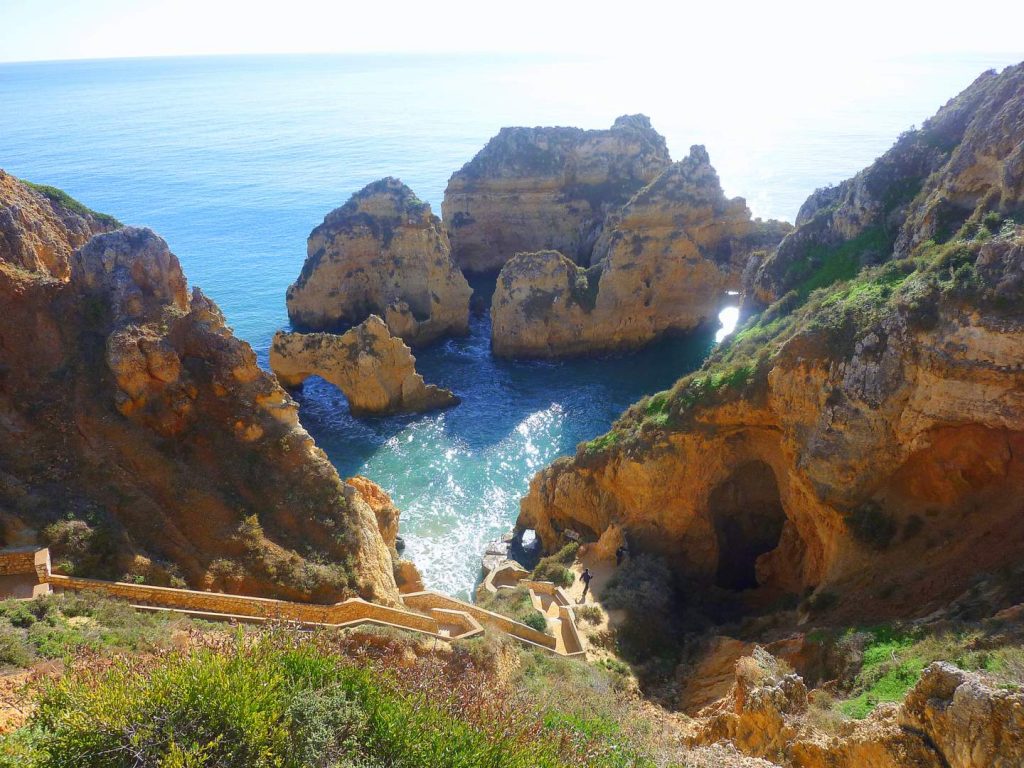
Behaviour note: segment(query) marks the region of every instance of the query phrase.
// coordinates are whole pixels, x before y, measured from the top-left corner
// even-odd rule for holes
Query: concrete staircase
[[[350,627],[365,624],[393,627],[441,639],[457,641],[479,636],[486,626],[505,633],[526,644],[564,656],[583,656],[582,645],[564,592],[545,582],[522,582],[530,586],[531,594],[546,596],[550,632],[544,633],[501,615],[437,592],[425,591],[403,595],[403,606],[389,606],[354,598],[329,606],[222,593],[160,587],[66,576],[52,573],[48,549],[21,548],[0,550],[0,598],[29,598],[49,592],[91,591],[126,600],[139,610],[176,612],[211,620],[229,620],[254,623],[275,620],[293,622],[302,626]]]

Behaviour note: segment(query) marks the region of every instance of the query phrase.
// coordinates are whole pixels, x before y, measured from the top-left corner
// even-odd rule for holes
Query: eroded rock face
[[[630,199],[623,208],[609,217],[593,251],[593,266],[585,270],[555,251],[516,255],[502,267],[492,305],[492,347],[496,355],[519,357],[556,357],[637,348],[667,333],[691,330],[714,319],[726,302],[726,292],[739,290],[744,267],[753,250],[774,247],[791,228],[782,222],[753,220],[742,198],[727,200],[704,147],[694,146],[686,159],[672,165]]]
[[[33,273],[50,275],[59,279],[66,279],[70,271],[70,258],[73,251],[94,235],[116,228],[120,224],[110,217],[98,214],[81,207],[76,211],[62,205],[55,190],[46,187],[32,188],[0,169],[0,261]]]
[[[408,346],[399,338],[392,336],[386,324],[376,315],[371,315],[367,320],[341,335],[324,333],[310,334],[278,332],[274,337],[270,352],[270,366],[285,387],[297,387],[311,375],[320,376],[343,391],[353,414],[377,414],[424,411],[456,405],[460,400],[449,390],[426,384],[415,368],[415,360]]]
[[[306,261],[298,279],[287,291],[288,316],[297,327],[313,330],[338,330],[363,322],[371,313],[383,317],[392,333],[412,345],[424,345],[447,335],[467,334],[471,288],[451,259],[449,240],[429,205],[418,200],[412,191],[396,178],[385,178],[358,191],[345,205],[331,212],[309,236]]]
[[[662,554],[699,583],[736,591],[765,588],[761,595],[857,595],[834,606],[835,614],[852,620],[926,614],[961,592],[976,573],[1016,563],[1024,549],[1024,523],[1017,500],[1024,494],[1024,277],[1024,229],[1002,211],[1012,184],[978,204],[962,232],[944,248],[923,242],[914,252],[915,261],[892,262],[844,287],[830,265],[777,261],[801,234],[820,232],[824,220],[845,247],[858,239],[873,201],[897,199],[913,176],[889,154],[834,192],[813,194],[796,228],[765,264],[761,275],[809,274],[830,290],[808,297],[794,293],[771,307],[745,335],[714,353],[704,369],[630,409],[609,433],[537,475],[521,505],[519,528],[535,528],[547,550],[557,548],[563,530],[572,529],[595,541],[612,525],[622,529],[632,545]],[[959,126],[982,125],[975,116],[1014,114],[1023,90],[1003,85],[1021,82],[1024,65],[981,79],[930,122],[932,132],[954,117]],[[893,232],[908,231],[932,195],[932,182],[885,214]],[[991,151],[975,145],[976,156],[999,154],[1006,141],[999,128]],[[951,165],[939,163],[932,180],[946,178]],[[1007,179],[1012,163],[1007,159],[1000,178]]]
[[[234,337],[216,306],[196,289],[189,295],[180,266],[163,241],[149,230],[128,228],[96,236],[76,252],[73,231],[55,239],[68,248],[68,265],[55,276],[46,269],[31,271],[0,254],[0,510],[0,536],[15,521],[35,529],[52,551],[58,568],[102,578],[143,578],[150,582],[295,599],[333,601],[356,593],[391,603],[397,600],[392,561],[371,508],[355,491],[347,492],[333,467],[298,422],[297,406],[271,375],[261,370],[249,345]],[[6,221],[16,220],[10,210],[21,202],[4,197],[0,203]],[[5,242],[29,239],[25,233],[5,231]]]
[[[926,733],[950,768],[1007,768],[1024,765],[1024,692],[992,688],[977,675],[965,672],[946,662],[935,662],[925,669],[918,684],[911,690],[898,712],[898,721],[902,727]]]
[[[516,253],[556,250],[578,263],[587,264],[606,216],[623,204],[671,163],[665,140],[651,127],[649,119],[642,115],[620,116],[609,130],[583,130],[576,128],[504,128],[448,182],[441,211],[452,242],[453,259],[468,273],[495,273]]]
[[[1024,63],[999,72],[988,71],[916,130],[907,131],[888,152],[861,173],[835,187],[816,191],[803,205],[796,220],[797,229],[785,239],[777,250],[748,270],[746,295],[753,306],[766,306],[792,290],[805,291],[818,286],[813,279],[814,270],[831,261],[837,272],[849,277],[860,267],[910,255],[912,249],[930,239],[942,243],[951,238],[978,208],[1018,217],[1024,206]]]
[[[396,548],[400,519],[400,511],[386,491],[378,485],[367,478],[360,476],[355,476],[346,480],[346,484],[356,489],[373,511],[376,517],[379,529],[386,545],[391,552],[394,568],[394,578],[401,593],[422,591],[424,587],[422,576],[412,561],[401,558]]]
[[[697,714],[689,740],[694,745],[714,744],[726,740],[745,754],[796,768],[946,768],[1007,768],[1020,765],[1024,754],[1024,694],[995,689],[980,677],[943,662],[930,665],[902,704],[880,704],[866,720],[844,722],[838,738],[818,732],[804,717],[808,702],[808,692],[800,676],[782,671],[775,659],[759,647],[749,656],[741,658],[735,665],[735,683],[727,696]]]
[[[1024,492],[1024,343],[1024,319],[947,309],[930,331],[911,329],[898,317],[867,333],[845,354],[826,336],[810,331],[788,341],[764,378],[737,392],[726,387],[690,410],[677,430],[661,431],[650,416],[660,405],[641,404],[615,430],[640,429],[630,441],[599,448],[581,447],[575,458],[559,460],[535,477],[521,506],[519,527],[536,529],[546,549],[556,549],[566,527],[597,539],[609,526],[620,526],[637,545],[669,556],[701,580],[727,587],[767,585],[797,595],[809,586],[842,591],[893,582],[901,585],[888,609],[862,598],[843,607],[852,611],[923,611],[931,600],[957,592],[976,570],[1014,561],[1024,545],[1024,526],[1011,501]],[[719,516],[735,521],[769,505],[764,481],[746,484],[745,476],[773,478],[777,537],[766,543],[734,536],[745,527],[734,523],[726,533],[717,524]],[[881,550],[870,541],[872,531],[901,543]],[[722,569],[740,551],[733,571]],[[937,581],[927,575],[942,571],[946,578]]]

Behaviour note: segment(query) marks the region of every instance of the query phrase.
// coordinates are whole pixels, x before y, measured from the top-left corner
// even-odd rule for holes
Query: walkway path
[[[584,655],[566,599],[553,593],[554,586],[541,582],[525,582],[549,597],[551,633],[543,633],[509,618],[437,592],[425,591],[402,595],[403,607],[387,606],[354,598],[332,605],[319,605],[221,593],[159,587],[65,576],[52,573],[48,550],[31,548],[0,550],[0,598],[25,598],[51,591],[94,591],[129,601],[134,607],[144,610],[168,610],[209,619],[260,622],[275,619],[295,622],[305,626],[348,627],[367,623],[393,627],[448,640],[462,640],[480,635],[486,625],[528,644],[562,655]]]

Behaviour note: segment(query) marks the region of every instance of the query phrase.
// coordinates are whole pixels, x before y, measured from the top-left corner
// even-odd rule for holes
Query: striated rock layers
[[[0,544],[33,529],[54,554],[56,567],[76,574],[306,600],[331,601],[357,594],[387,602],[398,600],[391,557],[371,508],[355,489],[343,485],[331,463],[298,423],[297,406],[269,373],[262,372],[249,345],[234,337],[216,306],[196,288],[190,293],[178,262],[163,240],[147,229],[128,228],[97,235],[79,248],[90,224],[71,209],[58,207],[6,176],[0,194],[0,303],[5,308],[0,321]],[[11,252],[9,243],[46,242],[46,256],[28,265],[22,249]],[[45,212],[42,219],[31,218],[32,205]]]
[[[400,339],[392,336],[383,320],[372,314],[366,321],[341,335],[323,333],[309,334],[278,332],[274,337],[270,352],[270,367],[285,387],[296,387],[310,376],[316,375],[330,382],[343,391],[353,415],[424,411],[458,404],[458,398],[448,390],[425,384],[422,376],[416,372],[414,358],[408,346]]]
[[[29,272],[48,274],[59,279],[68,279],[71,253],[94,235],[121,226],[113,218],[90,210],[72,200],[59,190],[49,187],[27,184],[0,170],[0,200],[4,204],[0,208],[0,256],[8,266],[18,267]]]
[[[671,162],[664,138],[653,129],[646,115],[620,116],[609,130],[586,130],[562,127],[504,128],[468,163],[450,178],[442,206],[442,215],[450,236],[454,261],[467,273],[495,273],[516,253],[555,249],[579,264],[587,264],[607,214],[625,204],[632,195],[655,178]]]
[[[866,720],[845,722],[839,737],[819,732],[806,721],[808,691],[799,675],[783,672],[771,656],[758,647],[752,656],[744,657],[736,664],[735,683],[727,697],[698,713],[689,742],[700,745],[729,741],[748,756],[765,758],[795,768],[907,768],[1007,768],[1024,764],[1024,693],[997,689],[976,674],[967,673],[941,661],[927,667],[902,704],[881,704]]]
[[[1024,543],[1024,341],[1024,228],[1006,214],[1005,191],[985,194],[959,231],[945,243],[909,234],[914,259],[892,260],[840,282],[830,262],[794,262],[818,288],[806,295],[792,289],[715,353],[702,370],[632,407],[607,435],[580,446],[574,458],[559,460],[535,477],[521,506],[519,529],[535,528],[547,550],[557,547],[563,530],[572,529],[595,541],[610,526],[620,526],[635,549],[660,553],[695,582],[770,600],[783,594],[831,597],[836,617],[922,615],[965,589],[976,573],[1019,561]],[[950,105],[972,104],[983,115],[1019,114],[1024,65],[982,78]],[[910,231],[942,189],[963,189],[969,182],[946,163],[928,178],[911,200],[892,210],[893,231]],[[872,194],[881,200],[902,194],[903,177],[896,174]],[[833,222],[856,218],[855,203],[836,202],[826,216]],[[995,131],[998,147],[1024,143],[1024,121],[1017,120],[1011,141]],[[818,225],[816,217],[799,225],[777,252]],[[1001,172],[987,171],[989,178],[1015,179],[1013,154]],[[887,155],[857,178],[879,178]],[[989,157],[998,150],[975,145],[974,156]],[[979,171],[972,165],[964,173],[977,180]],[[842,594],[856,594],[856,599],[834,601]]]
[[[693,146],[687,158],[670,166],[608,219],[592,253],[593,266],[586,270],[556,251],[519,254],[507,262],[500,273],[492,305],[492,348],[496,355],[519,357],[558,357],[640,347],[665,334],[692,329],[714,318],[723,306],[727,290],[739,290],[744,267],[753,250],[773,248],[791,228],[782,222],[753,220],[743,198],[727,199],[703,146]]]
[[[799,210],[796,230],[762,262],[751,263],[747,277],[747,296],[754,306],[764,307],[792,290],[804,294],[822,285],[821,270],[837,277],[852,277],[861,267],[886,260],[893,253],[897,259],[907,257],[923,242],[946,243],[979,208],[1024,219],[1024,146],[1021,142],[1021,128],[1024,123],[1024,64],[1000,72],[988,71],[917,129],[905,132],[888,152],[859,174],[837,186],[816,191]]]
[[[451,259],[450,245],[438,218],[401,181],[389,177],[371,184],[352,196],[345,205],[331,212],[309,236],[306,260],[298,280],[287,290],[287,306],[290,319],[299,328],[317,330],[338,330],[361,323],[371,314],[382,316],[391,332],[413,346],[427,344],[446,335],[467,333],[471,288]]]

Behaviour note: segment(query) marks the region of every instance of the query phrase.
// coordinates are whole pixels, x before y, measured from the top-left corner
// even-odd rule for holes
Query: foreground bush
[[[390,674],[378,666],[355,663],[293,636],[245,642],[241,636],[233,648],[171,655],[150,670],[126,659],[105,672],[87,672],[58,681],[43,694],[29,727],[0,742],[0,766],[35,768],[126,768],[145,765],[166,768],[295,768],[313,766],[348,768],[420,768],[424,766],[512,768],[649,766],[653,764],[629,752],[610,725],[555,711],[537,712],[484,685],[469,671],[458,680],[443,680],[427,670]]]

